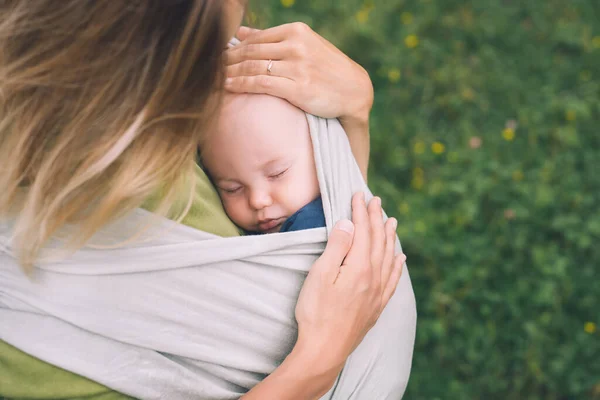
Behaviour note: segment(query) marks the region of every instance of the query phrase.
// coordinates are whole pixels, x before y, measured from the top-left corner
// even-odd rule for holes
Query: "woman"
[[[327,117],[339,117],[348,134],[362,137],[362,154],[368,154],[368,114],[372,103],[372,88],[366,72],[302,24],[294,24],[259,32],[240,28],[238,35],[244,42],[226,55],[228,81],[223,81],[221,51],[238,28],[245,8],[236,1],[183,0],[176,2],[140,1],[132,2],[65,0],[40,0],[35,2],[9,1],[1,3],[0,68],[2,99],[0,153],[4,166],[0,174],[0,215],[17,219],[13,234],[18,258],[25,271],[31,272],[48,240],[68,224],[79,227],[67,237],[68,248],[80,248],[107,223],[142,205],[197,229],[225,236],[236,235],[207,179],[194,163],[197,145],[218,109],[222,84],[231,91],[268,93],[284,98],[308,112]],[[378,200],[366,205],[359,195],[354,200],[354,224],[341,221],[331,235],[326,250],[312,268],[302,290],[296,310],[298,341],[280,366],[244,395],[245,399],[319,398],[333,385],[346,359],[375,323],[396,288],[404,258],[393,254],[395,220],[383,224]],[[2,341],[0,349],[0,397],[68,398],[79,397],[110,399],[127,397],[100,385],[36,359]],[[349,286],[333,285],[341,264],[349,271],[371,271],[352,275]],[[0,301],[0,309],[13,305]]]

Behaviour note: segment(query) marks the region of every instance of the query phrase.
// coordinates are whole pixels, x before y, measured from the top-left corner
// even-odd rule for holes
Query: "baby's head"
[[[243,94],[239,95],[227,95],[218,123],[217,129],[209,134],[201,147],[203,165],[207,169],[217,188],[227,214],[240,227],[246,230],[268,233],[277,232],[287,218],[320,195],[308,125],[304,112],[282,99],[266,95]]]

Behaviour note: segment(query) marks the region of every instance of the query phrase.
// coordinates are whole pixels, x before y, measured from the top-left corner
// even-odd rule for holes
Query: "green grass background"
[[[600,0],[380,0],[376,1],[258,0],[247,17],[253,26],[262,27],[303,20],[368,70],[376,91],[371,123],[372,149],[370,184],[390,214],[399,218],[399,234],[406,252],[417,301],[419,319],[411,378],[405,399],[600,399]]]

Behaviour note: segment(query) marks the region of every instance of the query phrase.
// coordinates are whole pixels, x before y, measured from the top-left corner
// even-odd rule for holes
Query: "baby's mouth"
[[[269,219],[261,221],[258,224],[259,231],[266,233],[269,233],[276,232],[281,224],[285,221],[285,218],[276,218],[274,219]]]

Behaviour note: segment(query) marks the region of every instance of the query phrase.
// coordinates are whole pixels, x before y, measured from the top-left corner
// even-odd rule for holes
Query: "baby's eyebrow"
[[[206,169],[205,171],[212,182],[216,185],[217,183],[226,182],[237,182],[233,179],[228,177],[218,175]]]
[[[266,168],[271,166],[279,161],[278,159],[273,159],[275,160],[269,160],[265,162],[260,165],[260,169],[266,169]]]
[[[282,164],[286,164],[291,162],[293,160],[290,158],[278,157],[280,158],[273,159],[266,162],[261,165],[259,169],[264,170],[274,167],[272,166],[278,166]]]
[[[229,178],[212,177],[216,184],[217,183],[239,183],[237,180]]]

